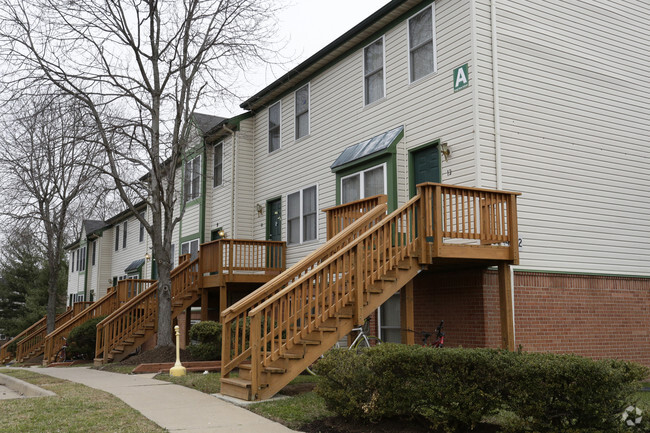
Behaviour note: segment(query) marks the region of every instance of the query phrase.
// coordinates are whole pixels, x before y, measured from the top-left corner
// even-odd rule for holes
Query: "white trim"
[[[297,141],[306,137],[311,134],[311,124],[310,120],[311,116],[311,82],[308,82],[302,86],[294,91],[293,104],[294,102],[294,113],[293,117],[294,121],[294,141]],[[297,116],[296,93],[306,87],[307,87],[308,100],[307,101],[307,133],[301,137],[297,137],[297,127],[298,129]]]
[[[366,107],[380,101],[386,99],[386,83],[387,79],[386,74],[386,66],[385,35],[383,35],[376,39],[362,48],[361,52],[362,54],[362,78],[363,100],[363,106]],[[383,89],[383,93],[382,97],[375,100],[371,102],[366,102],[366,74],[365,70],[366,68],[366,64],[365,53],[367,48],[375,43],[381,39],[382,41],[382,63]]]
[[[319,184],[313,184],[308,186],[307,186],[286,194],[286,213],[285,220],[287,237],[286,238],[287,245],[300,245],[306,243],[316,242],[319,241],[319,214],[318,210],[319,196]],[[304,237],[303,224],[304,220],[303,205],[303,194],[305,189],[316,188],[316,210],[315,214],[316,218],[315,223],[315,231],[316,237],[313,239],[305,240]],[[290,242],[289,237],[289,196],[297,193],[299,194],[299,242]]]
[[[282,107],[281,100],[279,100],[273,104],[269,105],[267,112],[267,153],[274,153],[282,148]],[[272,151],[270,149],[270,129],[269,125],[270,121],[270,111],[272,107],[277,105],[279,106],[279,144],[278,148]],[[295,107],[294,112],[295,114]],[[294,99],[295,102],[295,96]]]
[[[407,30],[406,34],[407,44],[407,56],[408,76],[409,84],[415,83],[433,74],[437,73],[437,44],[435,20],[435,2],[434,2],[407,18]],[[411,63],[410,30],[410,20],[421,13],[427,8],[431,8],[432,14],[432,37],[433,59],[433,71],[418,79],[414,80],[411,79]]]
[[[379,167],[383,167],[384,182],[384,189],[383,194],[387,194],[387,163],[383,163],[366,169],[360,170],[346,176],[340,178],[340,184],[339,186],[340,190],[340,194],[341,204],[346,204],[343,201],[343,180],[354,176],[358,175],[360,176],[359,189],[360,187],[359,195],[359,199],[366,198],[364,194],[365,177],[364,173],[373,170]]]

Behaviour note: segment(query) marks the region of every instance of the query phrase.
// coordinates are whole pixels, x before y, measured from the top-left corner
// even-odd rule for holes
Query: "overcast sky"
[[[390,0],[329,0],[325,1],[311,0],[288,0],[289,4],[279,15],[278,36],[286,42],[286,46],[282,48],[281,55],[286,59],[294,59],[281,66],[263,66],[248,72],[246,78],[248,83],[238,92],[242,95],[242,99],[225,107],[214,106],[214,113],[208,107],[198,110],[213,115],[232,116],[242,112],[239,104],[309,57],[386,4]]]

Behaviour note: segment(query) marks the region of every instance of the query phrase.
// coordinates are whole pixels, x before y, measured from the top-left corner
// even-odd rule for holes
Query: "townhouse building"
[[[387,195],[388,212],[397,210],[418,193],[417,185],[429,182],[472,188],[521,192],[517,200],[518,255],[507,278],[512,306],[508,312],[514,345],[536,351],[573,352],[587,356],[624,358],[650,365],[650,159],[646,150],[650,137],[650,5],[642,2],[485,0],[393,0],[242,104],[245,113],[232,119],[204,116],[200,135],[176,176],[186,209],[175,234],[177,254],[195,254],[203,244],[220,238],[285,241],[287,267],[296,264],[328,241],[328,220],[321,210],[381,194]],[[405,322],[404,291],[389,295],[374,318],[375,329],[386,341],[403,341],[405,332],[431,331],[444,318],[450,346],[499,346],[502,338],[503,293],[499,292],[498,274],[491,261],[449,263],[435,260],[418,271],[409,290],[413,321]],[[110,281],[132,275],[152,277],[152,264],[144,258],[150,243],[138,235],[135,219],[125,212],[104,223],[85,221],[83,239],[71,246],[69,294],[99,297]],[[257,288],[222,293],[208,304],[221,312]],[[480,247],[479,241],[444,239]],[[98,265],[88,264],[97,251]]]

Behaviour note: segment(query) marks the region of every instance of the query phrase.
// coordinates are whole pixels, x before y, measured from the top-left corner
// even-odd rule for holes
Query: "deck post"
[[[251,317],[250,330],[251,359],[251,391],[250,400],[253,401],[257,400],[257,396],[260,384],[262,363],[260,343],[261,337],[261,314],[257,314]]]
[[[190,341],[189,332],[190,334],[191,320],[191,306],[186,309],[185,314],[185,323],[184,342],[183,349],[186,349],[189,345]]]
[[[221,313],[227,308],[227,287],[228,286],[224,285],[220,287],[219,288],[219,321],[222,321],[221,317]]]
[[[414,315],[413,280],[411,280],[400,290],[400,318],[401,322],[400,326],[401,330],[401,340],[402,344],[412,345],[415,344],[414,321]]]
[[[201,321],[205,321],[209,320],[208,313],[209,300],[208,297],[208,290],[204,288],[205,289],[201,289]]]
[[[359,325],[363,324],[364,319],[362,311],[363,307],[364,283],[362,268],[362,254],[361,252],[363,243],[361,243],[356,246],[355,253],[355,280],[354,313],[355,324]]]
[[[501,263],[498,267],[499,293],[502,348],[511,351],[515,351],[514,326],[513,296],[512,289],[512,280],[510,264],[506,263]]]
[[[509,198],[507,205],[508,211],[508,217],[507,221],[508,227],[508,233],[510,241],[511,256],[514,264],[516,265],[519,264],[519,243],[517,221],[517,202],[516,204],[517,196],[513,193]]]

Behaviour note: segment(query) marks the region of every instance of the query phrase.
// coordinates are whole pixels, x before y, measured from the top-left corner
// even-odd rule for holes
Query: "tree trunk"
[[[57,294],[58,284],[58,273],[53,267],[51,262],[49,266],[48,297],[46,315],[47,313],[47,326],[46,330],[47,334],[52,333],[55,329],[56,312],[58,292]]]
[[[173,342],[171,328],[172,319],[171,318],[172,311],[171,304],[171,289],[170,266],[167,264],[159,263],[158,296],[158,319],[157,342],[157,347],[168,346],[173,346]]]

